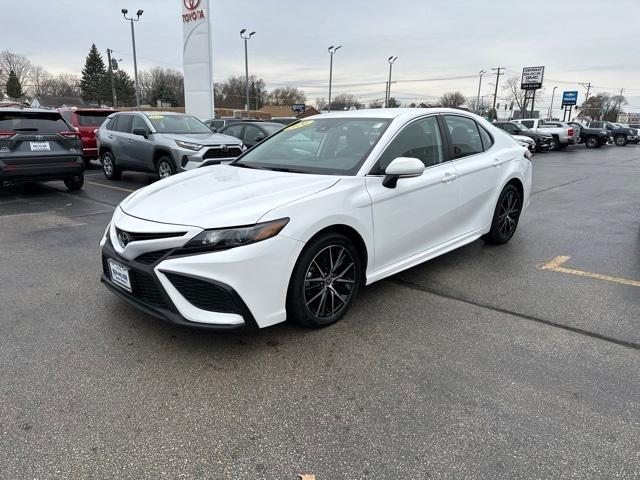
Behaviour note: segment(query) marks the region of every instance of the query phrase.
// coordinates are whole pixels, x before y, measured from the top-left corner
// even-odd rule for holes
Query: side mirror
[[[383,180],[382,185],[388,188],[396,188],[398,179],[401,178],[416,177],[422,175],[425,169],[425,166],[421,160],[411,157],[397,157],[389,164],[385,170],[385,176]]]
[[[215,127],[211,126],[209,126],[209,129],[214,133],[218,133],[218,131]]]
[[[148,138],[149,134],[149,133],[146,129],[140,128],[135,128],[137,129],[133,129],[132,134],[142,136],[145,138]]]
[[[517,129],[513,129],[511,132],[512,135],[516,135],[520,133],[519,132]]]
[[[258,143],[265,139],[266,138],[264,134],[259,134],[259,135],[255,137],[254,141],[257,143]]]

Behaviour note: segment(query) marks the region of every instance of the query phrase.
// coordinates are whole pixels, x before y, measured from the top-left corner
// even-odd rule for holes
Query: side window
[[[134,115],[133,117],[132,126],[132,131],[136,129],[143,129],[149,132],[149,128],[144,119],[142,118],[138,115]]]
[[[108,122],[106,126],[106,129],[112,131],[113,131],[116,129],[118,116],[113,116]]]
[[[256,126],[252,125],[245,125],[243,136],[243,142],[247,144],[252,144],[256,143],[256,138],[262,133]]]
[[[373,174],[382,174],[391,161],[398,157],[410,157],[419,158],[424,164],[426,168],[444,162],[443,144],[440,133],[437,120],[435,116],[431,116],[420,120],[415,121],[404,127],[387,148],[378,160],[370,173]]]
[[[115,130],[119,132],[126,133],[130,133],[132,124],[132,115],[124,114],[123,115],[119,115],[117,124]]]
[[[481,139],[476,122],[469,118],[458,116],[447,115],[444,117],[450,134],[454,152],[455,159],[480,153],[484,151]]]
[[[484,151],[485,151],[492,147],[493,143],[493,139],[491,136],[482,126],[478,125],[478,127],[480,134]]]
[[[239,124],[235,125],[232,125],[227,128],[224,133],[225,134],[233,136],[237,138],[241,138],[242,131],[243,125]]]
[[[534,128],[534,121],[528,120],[524,120],[520,122],[523,125],[528,128]]]

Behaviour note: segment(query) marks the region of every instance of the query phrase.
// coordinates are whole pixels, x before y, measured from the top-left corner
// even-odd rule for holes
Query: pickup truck
[[[624,146],[628,143],[638,143],[638,137],[634,129],[616,125],[614,123],[606,121],[591,121],[586,124],[590,128],[607,129],[613,137],[614,141],[617,146]]]
[[[553,139],[553,150],[562,150],[571,145],[577,143],[577,138],[575,135],[574,129],[568,126],[569,125],[564,126],[559,122],[546,122],[540,119],[519,119],[512,121],[523,125],[534,132],[544,134],[551,135]]]
[[[608,130],[605,129],[589,128],[577,122],[570,122],[569,125],[573,127],[578,132],[579,138],[579,143],[584,143],[587,148],[598,148],[608,143],[611,139],[611,135]]]

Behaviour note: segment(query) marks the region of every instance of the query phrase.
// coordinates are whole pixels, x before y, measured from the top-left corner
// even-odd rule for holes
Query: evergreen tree
[[[132,106],[135,102],[135,84],[127,72],[123,70],[114,71],[114,81],[118,102],[118,106]]]
[[[9,98],[17,99],[23,96],[22,86],[19,79],[13,70],[11,70],[7,80],[6,89],[7,94]]]
[[[89,103],[100,104],[110,99],[111,97],[109,88],[110,84],[107,77],[107,71],[103,59],[94,43],[91,48],[85,62],[85,65],[82,71],[82,78],[80,84],[83,99]]]

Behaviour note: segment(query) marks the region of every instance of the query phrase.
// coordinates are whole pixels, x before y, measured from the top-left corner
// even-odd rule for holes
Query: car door
[[[458,203],[458,185],[456,181],[457,172],[449,157],[445,142],[444,133],[436,115],[432,115],[415,120],[404,126],[389,144],[366,178],[366,187],[371,197],[375,248],[375,266],[376,270],[391,266],[405,259],[447,242],[454,234],[457,221],[455,217]],[[423,174],[417,177],[399,179],[395,188],[389,188],[382,185],[384,177],[384,170],[396,157],[412,157],[420,159],[426,166]]]
[[[462,115],[444,115],[444,120],[453,150],[454,159],[453,163],[458,174],[459,204],[457,215],[458,223],[456,230],[456,235],[464,235],[484,228],[490,221],[495,205],[496,188],[499,184],[502,172],[507,168],[502,166],[509,161],[509,151],[502,152],[493,147],[494,140],[490,133],[473,119]],[[511,156],[515,159],[515,155],[511,151]]]
[[[131,131],[132,123],[132,114],[119,114],[117,122],[113,131],[111,131],[114,153],[116,157],[116,162],[120,165],[129,168],[134,166],[130,153],[130,148],[132,137]]]
[[[224,129],[221,133],[232,136],[236,138],[240,139],[244,138],[241,136],[243,135],[244,125],[240,123],[236,123],[227,126]]]
[[[154,150],[154,145],[152,137],[150,135],[150,128],[146,121],[142,115],[134,114],[132,120],[131,138],[127,139],[128,147],[128,153],[132,164],[136,169],[149,171],[153,172],[155,170],[153,162]],[[137,130],[145,130],[147,133],[147,137],[132,133]]]

